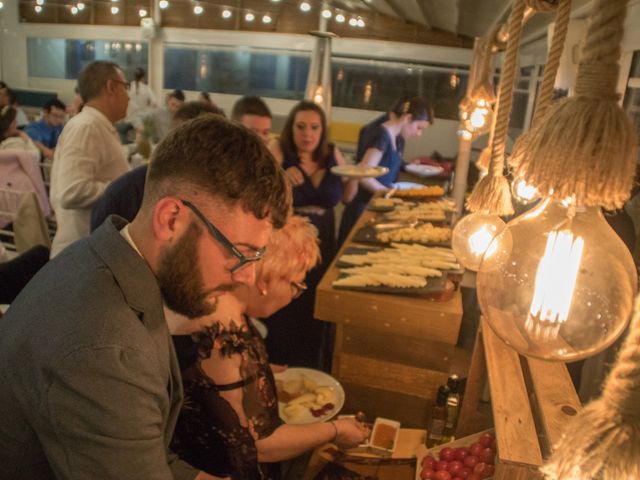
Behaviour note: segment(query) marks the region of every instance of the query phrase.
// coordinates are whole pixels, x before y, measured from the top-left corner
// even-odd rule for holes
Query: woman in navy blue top
[[[433,123],[434,116],[432,108],[423,100],[418,97],[402,99],[395,104],[388,115],[378,118],[361,129],[358,142],[357,162],[364,167],[372,167],[381,166],[389,168],[389,172],[383,176],[376,178],[360,179],[360,188],[354,199],[345,209],[340,225],[339,244],[343,242],[361,214],[373,194],[382,191],[388,191],[397,179],[403,162],[402,158],[405,140],[412,137],[419,137],[424,129]]]
[[[322,260],[320,265],[310,272],[306,279],[309,289],[298,299],[266,321],[270,332],[267,341],[269,355],[273,362],[328,370],[330,363],[330,354],[333,344],[330,325],[312,318],[316,287],[336,253],[335,221],[334,208],[340,201],[347,202],[353,199],[358,187],[357,179],[345,180],[329,171],[333,166],[346,164],[340,150],[327,141],[326,117],[322,108],[312,102],[302,101],[295,106],[289,114],[279,140],[270,146],[275,157],[281,164],[293,188],[293,204],[296,214],[306,216],[318,228]]]

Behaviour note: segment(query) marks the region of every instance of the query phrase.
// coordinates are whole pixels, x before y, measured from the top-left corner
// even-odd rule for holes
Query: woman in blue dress
[[[366,178],[360,180],[360,188],[352,202],[347,205],[341,220],[339,236],[339,246],[344,241],[374,193],[388,191],[397,179],[403,163],[402,157],[404,149],[405,140],[414,137],[419,137],[426,128],[434,122],[433,109],[420,97],[400,99],[393,107],[388,114],[378,118],[361,129],[358,140],[357,159],[358,164],[364,167],[370,167],[383,166],[389,169],[388,173],[378,178]]]
[[[295,213],[308,217],[318,230],[322,260],[320,265],[310,272],[306,280],[309,287],[308,291],[298,299],[266,321],[270,331],[267,341],[269,355],[273,362],[328,370],[333,346],[332,330],[329,324],[313,319],[316,286],[336,254],[335,220],[334,207],[341,201],[346,203],[354,199],[359,184],[356,179],[346,180],[331,173],[330,168],[336,165],[345,165],[346,161],[338,148],[328,142],[325,114],[321,107],[310,101],[301,101],[290,111],[279,139],[270,146],[272,152],[283,168],[293,188],[293,204]]]

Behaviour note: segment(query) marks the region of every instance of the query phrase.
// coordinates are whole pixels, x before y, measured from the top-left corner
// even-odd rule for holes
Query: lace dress
[[[280,479],[279,463],[258,463],[255,441],[272,434],[282,423],[279,417],[274,379],[268,361],[267,353],[260,335],[247,319],[241,327],[232,322],[227,329],[218,324],[202,333],[189,337],[174,337],[174,343],[181,365],[185,399],[179,416],[171,446],[172,451],[196,468],[217,476],[229,476],[234,479]],[[201,360],[210,356],[220,363],[240,360],[242,380],[227,385],[217,385],[202,369]],[[246,427],[242,425],[235,410],[219,392],[243,389],[243,409],[248,422]]]

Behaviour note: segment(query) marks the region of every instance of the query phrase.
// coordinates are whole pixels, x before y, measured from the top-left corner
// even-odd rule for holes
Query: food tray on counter
[[[354,232],[353,236],[351,240],[354,242],[369,244],[380,246],[387,246],[391,244],[391,242],[384,242],[377,238],[377,233],[373,225],[365,225]],[[408,242],[402,241],[397,241],[397,243],[403,243],[412,244],[414,243],[427,246],[451,247],[451,240],[443,242],[432,242],[412,241]],[[438,223],[436,222],[428,222],[431,223]]]
[[[343,290],[348,290],[375,293],[400,294],[407,295],[438,295],[446,291],[447,287],[447,276],[443,275],[442,277],[429,277],[425,287],[394,287],[381,285],[377,286],[333,286],[333,288]],[[344,278],[350,275],[345,273],[338,275],[338,278]]]
[[[376,251],[380,251],[383,247],[371,246],[369,247],[346,247],[341,253],[341,255],[363,255],[369,252]],[[464,273],[464,268],[458,269],[443,269],[443,276],[446,275],[452,276],[461,275]],[[355,265],[348,263],[340,261],[340,257],[337,257],[335,267],[341,269],[347,269],[355,266]]]

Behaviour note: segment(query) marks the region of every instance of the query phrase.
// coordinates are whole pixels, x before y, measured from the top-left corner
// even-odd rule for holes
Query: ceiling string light
[[[170,5],[168,0],[160,0],[158,5],[160,9],[162,9],[163,10],[168,8],[169,6]]]
[[[118,14],[119,12],[119,7],[115,6],[112,6],[111,9],[111,14],[114,15]]]

